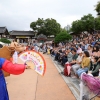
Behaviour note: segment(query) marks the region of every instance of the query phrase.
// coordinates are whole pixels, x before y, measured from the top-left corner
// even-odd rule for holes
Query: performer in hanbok
[[[22,73],[23,73],[26,68],[30,68],[25,64],[26,65],[22,64],[14,64],[11,62],[3,58],[0,58],[0,100],[9,100],[9,96],[7,90],[6,83],[3,72],[2,73],[2,69],[7,72],[11,74],[18,75]]]

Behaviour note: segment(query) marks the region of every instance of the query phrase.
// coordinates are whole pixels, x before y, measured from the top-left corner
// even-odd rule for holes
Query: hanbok
[[[1,69],[2,69],[7,72],[11,74],[17,75],[23,73],[25,69],[25,65],[23,64],[14,64],[11,62],[3,58],[0,58],[0,100],[9,100],[9,97],[6,85],[6,83],[3,73]]]

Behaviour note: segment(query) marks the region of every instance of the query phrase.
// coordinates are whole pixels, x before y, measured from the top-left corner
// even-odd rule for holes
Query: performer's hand
[[[25,65],[26,69],[30,69],[30,65],[29,67],[25,62]]]
[[[25,64],[26,68],[26,69],[30,69],[30,66],[26,65]]]

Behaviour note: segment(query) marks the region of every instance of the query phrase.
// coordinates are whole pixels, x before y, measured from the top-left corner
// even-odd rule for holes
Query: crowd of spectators
[[[55,58],[53,59],[59,62],[59,64],[61,64],[64,68],[65,66],[65,65],[68,61],[71,65],[71,72],[75,73],[72,76],[70,72],[71,77],[80,77],[80,75],[84,72],[85,72],[94,76],[99,76],[100,64],[100,33],[90,34],[89,33],[85,34],[84,33],[82,34],[77,36],[73,36],[73,39],[71,41],[64,43],[66,42],[59,42],[61,43],[57,44],[57,47],[54,46],[54,42],[53,44],[45,44],[43,47],[44,53],[49,52],[46,50],[50,49],[50,54]],[[63,72],[62,73],[63,75]]]
[[[38,45],[37,44],[34,40],[34,43],[33,43],[29,45],[28,43],[27,48],[27,50],[33,50],[33,49],[38,52],[42,50],[44,55],[46,53],[47,53],[54,57],[54,61],[55,60],[64,67],[67,62],[69,62],[71,66],[71,71],[70,76],[73,77],[80,77],[80,75],[84,72],[85,72],[94,76],[99,76],[100,64],[100,33],[91,34],[87,33],[88,34],[82,33],[84,34],[81,34],[77,36],[73,36],[73,39],[71,41],[67,42],[61,42],[59,43],[55,46],[54,42],[50,43],[46,43]],[[62,73],[63,75],[63,72]]]

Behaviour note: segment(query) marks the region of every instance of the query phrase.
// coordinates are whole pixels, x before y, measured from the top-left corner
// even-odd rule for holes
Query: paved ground
[[[80,100],[80,86],[79,88],[80,80],[76,78],[74,78],[68,77],[61,74],[62,77],[70,89],[74,95],[76,99],[76,100]],[[61,73],[64,69],[64,67],[58,62],[54,60],[54,57],[50,56],[50,57],[55,65],[59,73]]]
[[[69,89],[67,85],[61,76],[58,72],[52,61],[48,55],[44,55],[45,61],[46,59],[47,67],[46,72],[44,77],[42,77],[39,75],[34,71],[30,69],[28,69],[22,74],[17,76],[11,75],[11,76],[6,78],[6,79],[8,83],[8,85],[7,85],[10,98],[10,100],[75,100],[75,98]]]

